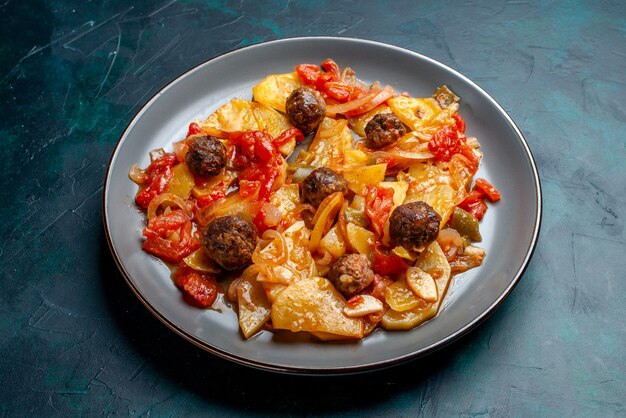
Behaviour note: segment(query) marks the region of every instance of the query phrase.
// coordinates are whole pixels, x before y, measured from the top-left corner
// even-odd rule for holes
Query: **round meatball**
[[[332,266],[327,277],[341,293],[347,297],[350,297],[362,291],[370,285],[374,279],[374,273],[369,259],[364,254],[349,254],[340,257]]]
[[[226,270],[236,270],[249,264],[252,255],[256,246],[257,233],[253,224],[242,217],[238,215],[236,216],[225,216],[217,218],[212,221],[206,226],[203,236],[203,245],[208,256],[214,261]]]
[[[324,100],[318,92],[306,87],[301,87],[292,92],[286,101],[286,112],[289,122],[297,128],[301,130],[305,135],[314,131],[322,121],[325,115],[326,109],[326,105]]]
[[[210,177],[219,174],[226,164],[226,148],[219,139],[211,136],[201,136],[196,138],[194,142],[189,147],[189,149],[185,156],[185,161],[191,172],[200,177]]]
[[[366,145],[370,148],[380,148],[384,146],[389,145],[395,142],[406,133],[406,130],[400,119],[394,114],[390,113],[376,114],[367,124],[365,128],[366,138]]]
[[[436,239],[438,234],[441,217],[431,206],[422,201],[417,201],[398,206],[392,213],[389,219],[389,229],[391,240],[394,245],[404,245],[410,247],[419,247],[430,243]]]
[[[348,184],[344,177],[325,167],[320,167],[311,172],[305,179],[302,184],[302,189],[303,199],[308,202],[317,207],[328,196],[336,192],[341,192],[345,194],[348,192]]]

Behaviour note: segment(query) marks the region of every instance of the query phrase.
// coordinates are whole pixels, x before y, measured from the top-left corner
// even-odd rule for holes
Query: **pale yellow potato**
[[[388,104],[394,114],[405,124],[415,131],[419,131],[428,126],[432,119],[436,117],[441,111],[436,102],[430,98],[415,98],[403,96],[397,96],[388,100]]]
[[[222,271],[222,270],[208,255],[204,248],[200,248],[183,259],[183,262],[188,266],[196,270],[211,273],[218,273]]]
[[[273,327],[277,329],[285,329],[294,332],[302,331],[327,333],[356,338],[363,338],[363,322],[361,318],[349,318],[343,312],[345,305],[345,300],[342,296],[327,279],[320,277],[313,277],[300,280],[290,285],[279,294],[271,309],[271,318]]]
[[[319,127],[314,138],[311,143],[308,152],[302,152],[298,157],[296,163],[309,165],[315,168],[325,166],[334,169],[339,169],[345,166],[346,160],[346,152],[353,149],[352,144],[352,137],[349,130],[346,119],[334,119],[325,117]]]
[[[345,242],[343,236],[339,230],[337,225],[334,225],[322,239],[320,243],[320,247],[324,249],[330,253],[335,259],[340,257],[345,254],[346,250]]]
[[[448,289],[451,269],[443,252],[436,241],[429,245],[416,262],[415,266],[421,269],[432,276],[435,280],[437,287],[437,301],[433,303],[429,303],[421,304],[411,309],[401,312],[390,309],[386,311],[382,319],[382,324],[385,329],[390,330],[406,330],[411,329],[432,318],[436,315]]]
[[[271,305],[266,296],[263,286],[257,280],[253,274],[250,278],[243,277],[237,289],[239,325],[245,337],[249,338],[257,332],[270,318]]]
[[[297,74],[293,72],[282,74],[272,74],[267,76],[252,89],[254,100],[284,113],[286,100],[293,91],[303,85]]]
[[[260,103],[250,101],[253,114],[257,122],[258,130],[263,130],[269,133],[274,139],[286,130],[293,127],[285,116],[270,107]],[[290,144],[291,152],[295,146],[295,139],[291,139],[293,140],[284,145]]]
[[[297,184],[291,183],[293,184],[284,184],[270,196],[270,203],[277,207],[284,216],[294,211],[300,202],[299,193],[299,188]]]
[[[376,186],[384,181],[387,164],[377,164],[375,165],[357,167],[347,170],[342,174],[348,183],[348,187],[356,194],[365,195],[365,186]]]
[[[188,199],[191,192],[195,185],[194,175],[189,170],[186,164],[177,164],[172,169],[172,175],[164,192],[174,194],[185,200]]]
[[[276,283],[262,282],[261,284],[264,289],[267,298],[269,302],[273,304],[275,302],[282,291],[288,287],[284,284]]]
[[[278,137],[283,131],[292,127],[287,118],[283,115],[270,107],[263,104],[251,101],[239,99],[234,99],[220,107],[204,121],[197,122],[203,130],[208,134],[220,138],[228,138],[230,133],[240,131],[262,130],[268,132],[272,138]],[[289,155],[295,147],[295,139],[291,140],[279,148],[283,155]]]
[[[361,254],[367,255],[369,257],[372,253],[374,248],[375,238],[375,234],[369,230],[365,228],[359,226],[351,222],[346,225],[346,231],[348,236],[348,240],[351,246]]]
[[[422,304],[422,302],[408,286],[403,277],[386,288],[385,293],[385,300],[392,309],[398,312],[403,312],[416,307]]]

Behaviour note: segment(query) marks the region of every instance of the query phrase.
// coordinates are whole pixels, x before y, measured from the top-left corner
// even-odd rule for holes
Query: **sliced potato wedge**
[[[271,305],[266,296],[263,286],[253,276],[249,278],[244,277],[239,284],[237,291],[239,319],[240,327],[245,337],[249,338],[253,335],[267,322],[270,317]]]
[[[363,319],[348,317],[342,312],[346,305],[344,298],[327,279],[320,277],[314,277],[301,280],[290,285],[279,294],[271,309],[271,317],[274,328],[285,329],[295,332],[303,331],[327,333],[356,338],[363,338]]]
[[[399,312],[393,309],[388,309],[383,316],[382,321],[383,327],[388,330],[406,330],[411,329],[432,318],[436,315],[450,283],[450,267],[444,254],[437,242],[435,241],[427,247],[417,260],[415,265],[435,279],[437,287],[437,301],[433,303],[423,303],[411,309]]]
[[[284,113],[286,100],[292,91],[302,86],[300,79],[295,72],[282,74],[272,74],[267,76],[252,89],[254,100],[270,107]]]

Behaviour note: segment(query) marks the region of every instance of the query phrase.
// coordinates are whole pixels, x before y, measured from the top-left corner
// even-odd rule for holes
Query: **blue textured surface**
[[[360,2],[324,1],[220,2],[164,1],[49,2],[6,0],[0,4],[0,131],[3,146],[0,226],[3,291],[0,295],[0,416],[134,415],[138,416],[316,414],[368,416],[625,416],[626,391],[625,254],[626,138],[626,3],[619,1],[585,2],[514,1],[470,2]],[[101,190],[108,159],[119,136],[136,111],[167,82],[194,65],[233,48],[270,39],[307,35],[338,35],[378,40],[420,52],[455,68],[481,85],[505,107],[525,134],[539,166],[544,192],[543,228],[536,253],[519,285],[498,311],[478,329],[450,347],[424,359],[393,369],[358,376],[310,378],[269,374],[227,363],[186,343],[150,315],[126,286],[108,252],[101,220]]]

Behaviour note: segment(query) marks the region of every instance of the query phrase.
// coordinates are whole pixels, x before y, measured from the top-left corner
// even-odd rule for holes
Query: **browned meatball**
[[[305,135],[314,131],[319,125],[323,119],[326,111],[326,105],[324,100],[318,92],[306,87],[301,87],[292,92],[286,101],[286,113],[290,123],[302,131]]]
[[[341,293],[348,297],[350,297],[362,291],[371,284],[374,278],[374,273],[369,259],[364,254],[349,254],[340,257],[332,266],[327,277]]]
[[[389,113],[375,115],[367,124],[365,128],[366,138],[366,145],[370,148],[380,148],[384,146],[389,145],[395,142],[406,133],[406,130],[400,119],[395,114]]]
[[[211,136],[201,136],[196,138],[194,142],[189,147],[189,149],[185,156],[185,161],[191,172],[201,177],[210,177],[219,174],[226,164],[226,148],[219,139]]]
[[[428,244],[436,239],[438,234],[441,217],[431,206],[422,201],[417,201],[398,206],[392,213],[389,219],[389,230],[391,239],[394,245],[404,245],[410,247],[417,247]]]
[[[320,167],[311,172],[305,179],[302,184],[302,189],[303,199],[308,202],[317,207],[328,196],[336,192],[341,192],[345,194],[348,192],[348,185],[346,180],[340,175],[328,168],[324,167]]]
[[[210,222],[205,228],[203,238],[203,244],[208,256],[214,261],[226,270],[234,270],[246,266],[250,261],[255,248],[257,235],[256,230],[253,224],[242,217],[238,215],[236,216],[225,216],[217,218]]]

